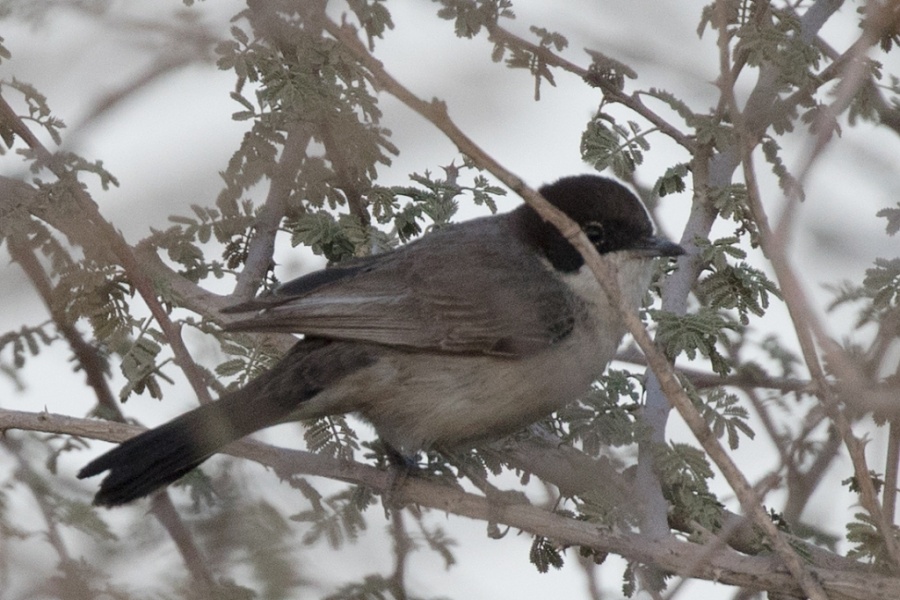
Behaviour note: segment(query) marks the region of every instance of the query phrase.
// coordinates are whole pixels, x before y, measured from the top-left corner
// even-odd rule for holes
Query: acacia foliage
[[[803,201],[810,168],[828,145],[840,144],[841,127],[880,127],[898,134],[898,80],[873,57],[895,53],[900,17],[894,2],[856,4],[857,41],[838,49],[819,35],[841,2],[786,3],[721,0],[702,9],[697,32],[720,57],[719,103],[705,109],[645,79],[623,58],[592,48],[576,62],[564,33],[534,25],[517,36],[516,7],[509,0],[439,0],[433,14],[462,39],[488,39],[488,59],[533,78],[534,98],[564,79],[596,90],[596,107],[577,143],[586,164],[635,184],[652,208],[664,197],[692,205],[682,238],[691,255],[656,285],[642,316],[663,353],[682,360],[681,385],[716,440],[731,448],[777,449],[774,486],[787,496],[783,509],[769,512],[807,569],[828,569],[836,578],[868,568],[873,583],[893,585],[900,564],[894,522],[900,440],[892,402],[899,385],[891,351],[896,345],[900,299],[900,258],[880,257],[863,273],[832,283],[833,310],[850,307],[858,314],[852,328],[831,332],[804,298],[786,249],[790,228],[772,230],[764,181],[774,182],[788,206]],[[141,394],[164,399],[176,372],[184,373],[200,398],[244,382],[283,352],[285,340],[222,334],[217,309],[277,284],[273,241],[279,235],[334,262],[394,247],[452,220],[462,201],[494,208],[505,174],[481,154],[469,150],[441,101],[417,99],[372,58],[384,36],[397,36],[389,3],[377,0],[248,2],[225,39],[205,42],[218,68],[234,74],[234,119],[247,124],[246,134],[221,173],[222,189],[170,216],[168,228],[150,230],[139,244],[127,245],[87,192],[85,178],[94,178],[103,189],[119,183],[101,162],[42,145],[33,132],[42,131],[57,146],[65,139],[65,124],[37,88],[11,78],[0,92],[25,110],[4,110],[0,122],[3,140],[31,169],[24,179],[3,178],[0,235],[47,307],[48,321],[21,326],[0,336],[0,357],[9,378],[50,344],[67,344],[98,402],[91,416],[125,422],[129,400]],[[149,546],[175,545],[183,558],[183,572],[147,594],[290,598],[311,583],[294,562],[305,545],[326,544],[335,549],[360,540],[387,512],[394,570],[371,573],[327,593],[328,598],[435,597],[441,590],[409,588],[404,573],[413,552],[431,550],[450,568],[459,553],[453,534],[367,479],[337,489],[270,462],[299,509],[287,512],[261,495],[239,469],[228,463],[193,473],[173,491],[181,517],[167,499],[154,501],[152,511],[169,537],[146,527],[124,540],[89,503],[90,486],[73,487],[70,474],[56,470],[58,458],[91,444],[78,426],[48,417],[43,436],[11,436],[3,441],[5,454],[16,466],[0,495],[0,525],[8,541],[45,534],[59,560],[54,572],[31,589],[58,597],[140,597],[116,577],[112,553],[143,554]],[[496,511],[485,516],[489,535],[502,537],[510,501],[492,486],[509,486],[504,472],[550,484],[550,501],[533,486],[523,487],[544,513],[582,527],[641,533],[661,519],[686,544],[710,543],[711,535],[730,535],[728,553],[765,556],[773,541],[726,509],[727,499],[711,487],[722,457],[696,442],[666,438],[666,400],[637,358],[602,377],[590,395],[535,428],[496,445],[454,455],[431,453],[420,458],[423,479],[475,486]],[[615,549],[550,527],[539,519],[519,527],[534,535],[528,558],[541,573],[574,562],[589,570],[613,551],[624,557],[623,590],[663,589],[677,574],[748,585],[732,562],[706,575],[689,562],[662,567],[638,545]],[[426,117],[464,152],[398,186],[381,185],[378,176],[399,152],[380,108],[387,94]],[[832,530],[804,518],[803,511],[831,466],[848,457],[854,468],[845,481],[863,508],[847,525],[842,557]],[[385,463],[384,449],[342,416],[306,424],[306,448],[332,459],[335,478],[347,461]],[[578,453],[579,479],[604,485],[577,484],[562,478],[564,461],[543,469],[527,451],[549,441]],[[197,364],[180,336],[187,329],[215,341],[225,358],[217,364]],[[42,518],[39,528],[23,526],[6,495],[27,489]],[[868,418],[889,431],[886,454],[877,458],[861,452]],[[765,336],[764,317],[774,304],[787,306],[794,330]],[[816,146],[797,172],[782,146],[800,132]],[[772,577],[752,588],[814,596],[817,588]],[[900,203],[878,211],[888,237],[898,232]],[[90,550],[74,554],[64,533],[75,530],[92,539]],[[636,488],[661,497],[668,512],[632,501]],[[207,291],[211,279],[234,281],[233,293],[223,297]],[[734,90],[754,73],[759,76],[745,103],[736,101]],[[834,586],[845,597],[879,597],[875,591]],[[659,151],[664,168],[650,167],[647,158]],[[19,57],[0,46],[0,59],[14,63]],[[449,510],[438,495],[426,508]],[[744,505],[761,501],[735,490]],[[786,338],[799,338],[801,352],[794,351]],[[816,573],[828,593],[831,579]],[[110,371],[122,374],[113,390]]]

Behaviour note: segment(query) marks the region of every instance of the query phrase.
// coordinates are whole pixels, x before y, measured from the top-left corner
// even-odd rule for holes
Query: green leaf
[[[546,538],[542,536],[535,536],[529,553],[529,560],[537,569],[541,573],[547,573],[551,567],[558,570],[564,565],[562,554],[556,545]]]
[[[740,400],[736,395],[728,393],[723,389],[717,387],[707,391],[705,400],[697,396],[697,403],[704,418],[717,438],[721,438],[727,435],[729,447],[733,450],[737,449],[739,445],[739,436],[742,434],[750,439],[755,438],[755,433],[749,425],[749,413],[746,408],[740,405]]]
[[[356,434],[347,422],[343,415],[336,415],[312,420],[306,422],[307,427],[304,433],[304,439],[310,451],[325,454],[342,460],[351,461],[355,459],[355,451],[359,449],[359,443]]]
[[[366,488],[360,487],[353,487],[339,492],[324,499],[322,503],[322,510],[311,513],[307,510],[291,517],[290,520],[312,522],[312,526],[303,537],[304,544],[312,544],[321,539],[325,539],[333,549],[339,549],[346,540],[355,541],[366,528],[366,522],[363,516],[362,512],[375,503],[374,494]]]
[[[779,185],[785,194],[790,197],[797,196],[801,201],[805,198],[805,194],[799,181],[788,171],[779,154],[780,146],[771,138],[766,138],[761,143],[761,147],[766,161],[770,163],[773,173],[778,177]]]
[[[587,127],[581,138],[581,156],[599,172],[611,167],[616,176],[627,179],[643,161],[643,152],[650,148],[645,138],[646,133],[641,133],[637,123],[629,121],[627,128],[616,123],[604,115],[600,115],[589,122]]]
[[[763,272],[750,266],[743,261],[735,265],[727,265],[717,268],[697,284],[695,291],[705,304],[718,309],[735,309],[738,313],[740,321],[744,326],[749,324],[749,314],[762,317],[769,306],[769,294],[780,298],[780,292],[772,281],[767,278]]]
[[[142,394],[146,389],[153,398],[161,398],[161,393],[157,379],[161,378],[169,383],[173,381],[162,373],[161,368],[165,363],[157,363],[156,358],[161,350],[161,346],[145,335],[137,339],[128,352],[123,356],[120,369],[127,381],[126,385],[120,390],[120,399],[124,402],[134,393]]]
[[[663,176],[658,179],[653,189],[653,193],[659,197],[663,197],[669,194],[680,193],[685,191],[686,187],[683,179],[687,175],[689,168],[688,163],[680,163],[667,169]]]
[[[876,213],[876,216],[884,218],[887,220],[886,231],[887,234],[893,236],[900,230],[900,203],[898,203],[898,208],[886,208],[881,210]]]
[[[389,29],[394,29],[394,24],[385,4],[384,0],[348,0],[347,4],[357,17],[363,30],[365,31],[368,39],[370,48],[373,47],[373,42],[375,38],[383,38],[385,32]]]
[[[514,18],[514,14],[511,9],[513,3],[508,0],[439,0],[442,7],[437,13],[440,18],[454,21],[456,36],[464,38],[471,38],[478,34],[483,27],[496,24],[501,17],[508,18]]]
[[[872,297],[872,305],[877,309],[900,306],[900,258],[890,259],[876,258],[874,267],[866,270],[863,286]]]
[[[534,34],[540,38],[540,46],[548,48],[552,46],[556,51],[560,51],[564,49],[568,46],[568,40],[562,35],[556,32],[552,32],[544,28],[532,26],[528,29]]]
[[[711,308],[701,307],[697,312],[679,316],[665,311],[655,310],[648,311],[659,325],[656,340],[671,359],[683,352],[690,359],[695,359],[698,352],[710,360],[711,366],[716,373],[724,376],[731,371],[731,364],[716,350],[716,343],[720,340],[724,340],[726,331],[740,332],[740,328],[734,321],[730,320]]]

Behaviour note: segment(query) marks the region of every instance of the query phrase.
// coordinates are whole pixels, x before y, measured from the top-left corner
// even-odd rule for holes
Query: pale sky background
[[[491,62],[487,39],[459,40],[450,23],[435,18],[436,3],[388,2],[397,27],[375,49],[390,73],[422,97],[446,100],[451,118],[480,145],[534,187],[570,173],[588,172],[577,151],[581,132],[600,99],[598,93],[567,73],[555,72],[558,88],[543,84],[541,102],[533,101],[531,76]],[[219,175],[249,124],[230,121],[230,114],[241,108],[228,98],[234,76],[203,62],[172,72],[82,129],[62,131],[67,148],[103,163],[119,180],[122,187],[94,194],[104,215],[134,243],[146,236],[151,228],[167,227],[167,214],[190,214],[189,204],[211,205],[221,187]],[[176,22],[178,13],[191,14],[221,39],[228,36],[229,19],[243,7],[239,1],[221,0],[186,8],[179,2],[110,2],[106,16],[94,17],[70,9],[62,2],[36,23],[7,17],[0,31],[13,58],[0,65],[0,78],[25,80],[46,95],[53,112],[74,128],[105,95],[127,85],[165,50],[161,37],[126,26],[133,19]],[[897,135],[865,125],[852,129],[845,125],[843,136],[818,162],[807,184],[807,201],[800,209],[792,259],[820,310],[828,301],[821,284],[857,280],[876,256],[897,256],[897,239],[884,236],[884,221],[873,216],[881,208],[895,206],[900,194]],[[695,34],[701,7],[707,2],[635,0],[547,2],[527,0],[515,3],[518,19],[507,26],[525,36],[533,23],[565,34],[571,42],[563,55],[580,65],[590,64],[583,47],[595,48],[636,68],[640,79],[627,82],[628,89],[657,87],[670,90],[700,113],[716,102],[715,33]],[[410,569],[410,590],[425,597],[480,598],[585,598],[585,581],[571,551],[565,569],[540,576],[526,560],[531,536],[511,534],[499,541],[487,539],[484,524],[434,513],[431,522],[442,522],[459,544],[455,551],[459,564],[445,572],[438,556],[423,551]],[[67,365],[68,349],[58,344],[29,361],[21,375],[24,391],[0,378],[0,407],[81,415],[93,404],[89,391]],[[385,95],[382,99],[384,121],[401,153],[391,168],[379,170],[383,185],[407,183],[407,173],[437,170],[458,155],[452,145],[425,121]],[[323,596],[341,582],[374,571],[387,573],[392,566],[377,508],[369,511],[370,531],[359,545],[336,554],[319,545],[297,556],[303,572],[321,579]],[[4,247],[0,268],[0,333],[46,320],[45,311],[18,266],[10,265]],[[843,459],[811,503],[806,517],[839,535],[855,500],[837,483],[850,474],[849,460]],[[188,388],[167,389],[166,403],[143,397],[133,399],[125,409],[148,424],[159,423],[195,404]],[[753,482],[778,464],[770,447],[746,441],[734,457]],[[669,166],[688,158],[656,136],[638,178],[648,185]],[[114,576],[121,581],[148,577],[152,567],[182,569],[171,545],[165,545],[144,565],[123,564]],[[848,3],[821,33],[840,50],[857,36],[855,5]],[[679,238],[691,197],[687,193],[664,198],[661,212],[665,234]],[[322,263],[284,245],[276,255],[282,280]],[[43,541],[19,544],[22,560],[52,573],[55,557]],[[802,132],[780,140],[788,167],[800,164],[808,140]],[[776,216],[783,201],[764,163],[758,160],[768,211]],[[604,588],[613,599],[620,589],[622,562],[611,559],[602,571]],[[682,599],[712,588],[707,598],[730,598],[733,588],[693,583],[681,590]],[[839,340],[850,331],[853,315],[845,311],[826,319],[831,333]],[[872,468],[883,473],[883,435],[870,427]],[[785,331],[784,311],[778,308],[751,335]],[[269,492],[274,503],[296,513],[299,496],[283,488]],[[0,160],[3,175],[23,175],[22,161],[11,153]],[[71,477],[87,456],[69,454],[63,462],[62,476]],[[72,551],[91,561],[91,545],[72,535]],[[21,495],[11,509],[30,515],[29,498]],[[690,440],[676,422],[668,432],[672,439]],[[521,201],[510,194],[498,204],[504,212]],[[745,75],[738,90],[746,95],[755,79]],[[885,65],[885,73],[900,73],[896,57]],[[731,498],[719,476],[715,485],[725,501]],[[245,466],[259,472],[261,481],[275,482],[256,465]],[[782,498],[775,493],[766,503],[779,509]],[[125,523],[124,511],[109,514],[113,522]],[[623,108],[614,108],[616,117],[631,118]],[[12,3],[26,13],[28,2]],[[716,235],[728,235],[731,227],[725,226]],[[476,213],[464,207],[461,217]]]

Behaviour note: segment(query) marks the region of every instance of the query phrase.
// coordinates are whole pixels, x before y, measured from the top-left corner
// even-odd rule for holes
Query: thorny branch
[[[563,213],[551,205],[521,180],[485,153],[452,122],[444,105],[434,101],[427,103],[417,97],[385,71],[381,63],[371,56],[350,27],[338,25],[329,21],[324,28],[349,48],[360,62],[370,71],[380,87],[429,120],[454,142],[462,152],[521,196],[546,220],[554,225],[579,251],[609,297],[618,300],[618,308],[628,329],[646,356],[667,398],[677,409],[707,453],[720,469],[754,523],[764,531],[778,554],[807,595],[815,600],[827,600],[824,591],[805,567],[802,560],[781,535],[761,505],[759,496],[727,454],[681,387],[668,360],[655,345],[637,315],[623,301],[618,291],[613,269],[597,252],[580,228]]]
[[[613,532],[607,528],[573,520],[531,505],[490,502],[487,498],[464,491],[457,487],[423,478],[406,478],[398,490],[393,474],[373,466],[312,453],[269,446],[246,439],[230,445],[224,453],[258,462],[271,468],[282,479],[302,474],[328,477],[370,488],[380,493],[390,493],[392,501],[398,504],[412,504],[478,520],[488,520],[552,539],[564,545],[585,546],[625,556],[640,562],[651,563],[674,573],[748,588],[797,596],[803,593],[792,574],[784,571],[778,557],[748,556],[723,548],[707,557],[706,545],[679,541],[673,537],[657,540],[626,532]],[[817,555],[810,560],[826,566],[808,566],[832,600],[894,600],[900,596],[900,580],[877,574],[851,563],[819,562]],[[0,410],[0,430],[15,429],[50,432],[120,443],[142,431],[140,427],[105,421],[82,419],[56,414]]]
[[[13,234],[7,240],[11,256],[25,271],[50,313],[60,332],[69,344],[85,374],[88,384],[93,390],[105,418],[125,424],[125,418],[105,378],[105,362],[96,348],[87,342],[65,315],[60,313],[53,301],[51,282],[27,241],[17,234]],[[151,511],[173,540],[188,570],[197,582],[207,590],[215,589],[214,579],[194,538],[175,509],[167,490],[162,490],[154,496]],[[68,566],[68,560],[62,557],[64,566]]]
[[[101,215],[96,204],[83,187],[77,184],[75,174],[66,169],[62,162],[41,143],[4,99],[0,96],[0,123],[22,139],[36,154],[39,164],[45,166],[60,180],[70,182],[70,190],[82,212],[80,226],[86,231],[85,239],[94,239],[89,249],[101,247],[112,253],[127,273],[129,280],[141,296],[165,335],[172,349],[175,361],[184,373],[201,402],[212,401],[202,374],[193,360],[181,337],[180,327],[173,322],[158,299],[152,282],[145,274],[135,256],[133,250],[114,227]]]
[[[588,261],[599,275],[599,280],[608,287],[614,279],[603,275],[605,267],[601,258],[595,256],[592,249],[575,225],[566,221],[564,216],[556,213],[532,190],[528,189],[520,179],[513,174],[506,171],[488,156],[470,139],[463,134],[451,121],[444,105],[436,101],[429,103],[422,101],[389,76],[380,65],[365,49],[352,32],[328,22],[328,31],[358,53],[361,46],[363,54],[357,54],[361,61],[375,74],[380,85],[406,103],[412,108],[430,120],[458,145],[461,151],[480,165],[485,167],[512,189],[520,194],[550,221],[559,226],[561,231],[578,247],[583,251]],[[667,394],[673,394],[680,411],[686,411],[690,417],[685,416],[685,420],[689,422],[700,415],[691,415],[692,408],[689,404],[683,408],[680,403],[685,399],[671,376],[671,368],[666,364],[661,364],[662,357],[654,349],[650,340],[646,338],[639,341],[655,371],[663,382],[662,387],[667,390]],[[798,563],[792,551],[783,544],[779,547],[778,542],[782,537],[775,531],[771,530],[767,533],[772,536],[772,540],[785,563],[791,566],[791,571],[803,585],[804,592],[811,597],[821,597],[821,591],[814,582],[810,583],[808,575],[803,565]],[[223,302],[222,297],[207,293],[198,287],[172,272],[167,274],[182,287],[184,298],[197,298],[194,303],[199,313],[213,314],[217,305]],[[770,522],[764,514],[760,523],[758,495],[745,481],[732,472],[726,475],[739,496],[744,507],[756,517],[757,524],[762,525]],[[664,126],[665,122],[642,104],[637,95],[627,96],[614,89],[604,90],[605,94],[640,114],[652,122],[661,121]],[[704,430],[705,424],[700,421],[691,425],[692,429],[696,426],[695,434],[721,469],[720,460],[727,466],[729,458],[713,438],[708,437],[708,430]],[[858,445],[853,447],[854,443],[858,443],[845,419],[841,427],[841,433],[848,445],[858,475],[866,475],[867,471],[861,449]],[[116,252],[119,259],[133,278],[137,277],[136,286],[143,296],[148,289],[152,291],[147,281],[140,282],[140,277],[131,273],[140,271],[128,251],[122,256],[124,242],[117,242],[110,245]],[[588,71],[557,57],[546,48],[531,45],[534,52],[540,52],[542,59],[549,64],[553,64],[581,76],[585,75]],[[884,516],[879,516],[877,500],[874,494],[864,489],[862,496],[867,509],[872,513],[883,532],[890,526],[890,514],[886,508]],[[186,350],[180,351],[176,346],[182,347],[177,330],[171,322],[166,325],[167,320],[163,313],[160,324],[172,343],[176,356],[192,364]],[[868,593],[856,595],[857,590],[847,591],[835,591],[826,577],[820,580],[823,589],[828,591],[831,597],[882,597]],[[524,45],[529,44],[497,26],[490,28],[492,39]],[[25,129],[13,123],[13,129],[33,148],[41,155],[40,142]],[[117,234],[109,228],[104,226],[105,221],[95,221],[99,214],[91,218],[91,227],[97,227],[103,232],[104,238],[115,241]],[[624,314],[636,339],[640,339],[640,334],[643,330],[642,326],[633,319],[634,315]],[[686,148],[693,147],[690,140],[675,130],[680,137],[676,138],[671,133],[666,132]],[[764,222],[765,217],[759,202],[758,196],[751,192],[751,197],[757,204],[759,218]],[[695,555],[697,562],[692,564],[691,569],[703,569],[707,562],[699,562],[701,555]],[[280,219],[278,210],[274,210],[266,221],[276,223]],[[791,591],[785,593],[800,593],[788,577],[786,584]],[[824,389],[824,378],[814,376],[814,380],[818,385],[819,390]],[[160,264],[153,266],[163,271],[168,268],[160,262],[154,253],[148,252]],[[329,465],[330,473],[342,472],[342,469],[334,465]],[[265,244],[261,242],[259,256],[264,256],[267,252]],[[191,380],[194,385],[205,389],[201,379]],[[747,155],[743,156],[745,169],[751,168]],[[47,422],[57,425],[54,416],[46,416]],[[862,476],[860,483],[865,488],[865,482],[871,483],[866,476]],[[895,580],[887,580],[884,589],[892,589],[888,585],[895,584]],[[754,581],[760,588],[771,589],[768,585],[760,585],[762,580]],[[657,564],[664,565],[666,560],[662,559],[652,558]],[[784,389],[790,389],[794,382],[784,382]],[[466,508],[457,514],[467,514],[467,510],[478,511],[474,508]],[[150,300],[144,297],[154,311],[154,315],[159,317]],[[770,574],[775,578],[785,576],[782,572]],[[0,107],[0,111],[5,112],[9,109],[4,103]],[[897,559],[896,548],[892,548],[891,553],[895,560]],[[804,391],[809,391],[807,382],[800,382],[804,387]],[[47,164],[52,164],[51,157],[47,153]],[[459,502],[464,505],[468,498],[460,498]],[[555,532],[551,534],[556,540],[561,538]],[[446,491],[442,490],[438,496],[447,496]],[[819,331],[815,331],[815,336],[821,340]],[[810,344],[815,355],[814,344],[811,339]],[[660,543],[664,546],[671,540],[665,540]],[[714,557],[713,564],[723,557]],[[900,597],[900,595],[885,595],[884,597]],[[135,255],[139,254],[142,248],[137,248]],[[840,422],[841,416],[838,412],[836,419]],[[720,581],[728,582],[728,575]],[[889,535],[885,535],[885,539],[894,539]],[[415,489],[411,497],[417,497]],[[748,582],[741,584],[753,587]],[[141,267],[148,266],[142,261]],[[244,286],[245,291],[252,286]],[[837,77],[834,72],[830,77]],[[198,389],[198,396],[203,397]],[[791,102],[789,97],[785,102]],[[616,292],[610,292],[613,297]],[[361,481],[367,477],[360,477]],[[514,521],[515,517],[508,517]],[[858,465],[859,459],[863,462]],[[784,267],[789,269],[789,264]],[[712,444],[708,449],[707,444]],[[186,371],[190,375],[190,369]],[[5,117],[4,122],[9,120]]]
[[[642,102],[639,93],[629,95],[602,78],[593,77],[589,69],[584,68],[561,57],[548,48],[534,44],[512,33],[498,24],[494,23],[487,26],[491,41],[524,49],[538,57],[546,64],[558,67],[596,85],[602,89],[605,98],[609,101],[621,104],[644,118],[660,131],[675,141],[692,155],[696,150],[696,144],[690,137],[684,134],[659,115],[653,111]]]
[[[842,386],[859,389],[868,387],[845,354],[831,339],[818,319],[788,258],[786,249],[789,231],[797,201],[796,195],[789,193],[782,218],[774,230],[769,226],[768,217],[763,207],[754,169],[752,150],[758,139],[744,111],[740,110],[734,95],[734,82],[726,80],[720,85],[739,139],[744,179],[748,189],[749,208],[758,228],[761,247],[774,269],[794,326],[805,362],[817,387],[816,393],[828,415],[837,428],[851,458],[861,495],[862,504],[872,517],[881,535],[890,558],[896,568],[900,568],[900,550],[893,532],[893,526],[882,509],[866,461],[863,444],[856,438],[846,414],[840,409],[831,384],[820,361],[816,341],[822,346],[829,360],[839,374]],[[864,83],[861,67],[866,51],[877,42],[878,36],[871,30],[865,28],[860,37],[851,47],[851,59],[845,63],[846,70],[838,88],[837,98],[825,117],[820,117],[830,122],[849,105],[850,100]],[[800,181],[806,177],[813,162],[831,136],[830,126],[822,123],[814,145],[802,167]],[[720,43],[721,60],[727,63],[729,59],[727,44]]]

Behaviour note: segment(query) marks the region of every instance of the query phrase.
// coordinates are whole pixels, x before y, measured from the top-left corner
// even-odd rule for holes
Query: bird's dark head
[[[652,224],[645,208],[633,193],[616,181],[595,175],[580,175],[563,178],[538,190],[544,198],[566,214],[579,225],[600,254],[624,251],[643,257],[682,255],[685,251],[679,245],[654,235]],[[559,271],[570,272],[578,270],[584,263],[580,254],[559,232],[554,225],[544,221],[530,206],[525,205],[516,209],[514,218],[526,243],[539,248],[551,264]]]

